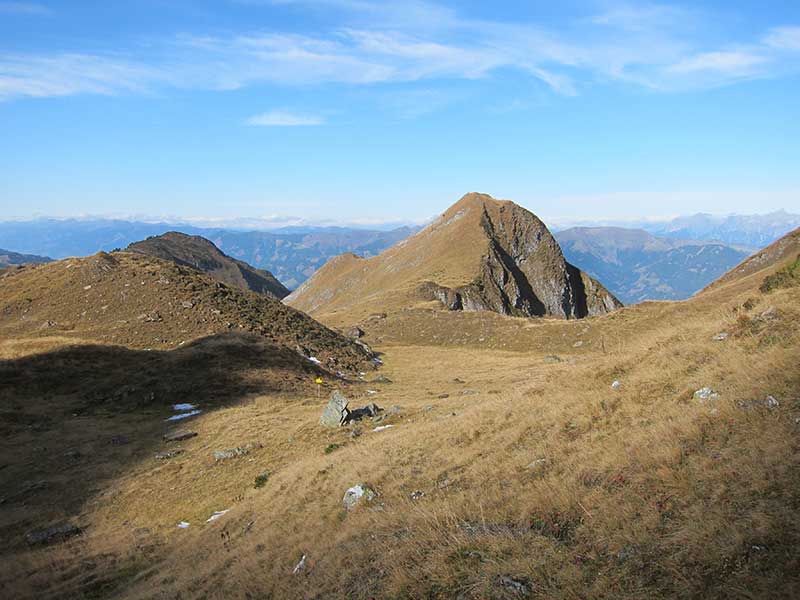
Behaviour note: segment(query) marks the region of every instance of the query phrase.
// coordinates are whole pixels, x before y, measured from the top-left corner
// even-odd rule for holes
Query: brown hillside
[[[752,276],[756,274],[781,265],[791,260],[796,260],[800,254],[800,229],[796,229],[759,252],[750,257],[701,291],[701,294],[714,289]]]
[[[305,361],[313,355],[325,368],[352,372],[363,367],[369,358],[362,348],[306,316],[274,299],[223,284],[195,270],[166,261],[128,252],[117,252],[112,254],[100,253],[91,257],[68,259],[42,265],[26,267],[5,273],[0,280],[0,337],[11,339],[57,338],[85,342],[119,345],[134,349],[167,349],[179,347],[199,338],[230,332],[254,334],[266,342],[295,353]]]
[[[170,261],[199,270],[222,282],[232,286],[281,299],[289,294],[289,290],[278,281],[269,271],[257,269],[246,263],[228,256],[221,251],[210,241],[200,236],[192,236],[177,232],[170,232],[129,245],[127,250]]]
[[[535,215],[509,201],[498,201],[485,194],[470,193],[466,195],[434,222],[420,232],[374,258],[363,259],[354,255],[345,255],[330,261],[284,301],[306,312],[339,322],[362,319],[371,312],[400,309],[428,301],[437,301],[451,310],[488,311],[517,316],[551,316],[561,318],[578,318],[610,312],[622,305],[605,288],[565,260],[557,243],[545,226]]]

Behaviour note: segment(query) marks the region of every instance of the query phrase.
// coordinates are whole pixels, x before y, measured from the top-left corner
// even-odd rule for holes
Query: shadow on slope
[[[84,512],[92,499],[107,492],[106,485],[144,459],[155,460],[155,453],[175,447],[162,441],[164,433],[181,428],[193,429],[193,418],[168,423],[165,419],[176,414],[173,404],[192,403],[205,412],[237,403],[257,394],[281,393],[311,385],[315,376],[325,373],[290,350],[268,344],[261,337],[238,334],[223,334],[201,339],[180,349],[168,351],[142,351],[112,346],[82,345],[0,362],[0,504],[4,505],[0,521],[1,554],[15,553],[27,545],[25,533],[67,520],[80,527],[91,527]]]

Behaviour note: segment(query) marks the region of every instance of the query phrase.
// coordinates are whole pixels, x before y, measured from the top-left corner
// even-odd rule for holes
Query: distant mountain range
[[[353,252],[366,257],[377,255],[418,230],[414,227],[403,227],[388,231],[335,227],[294,227],[269,231],[240,231],[220,229],[206,229],[184,224],[164,223],[149,223],[104,219],[91,220],[73,219],[39,219],[31,221],[0,222],[0,243],[19,252],[41,253],[56,258],[91,255],[97,252],[124,248],[135,242],[172,231],[201,236],[213,242],[223,252],[256,268],[270,270],[288,289],[296,288],[329,259],[342,253]]]
[[[22,254],[6,250],[0,248],[0,267],[33,263],[44,263],[52,261],[49,257],[25,254]]]
[[[655,236],[643,230],[611,227],[573,228],[554,234],[567,260],[602,282],[624,303],[630,304],[648,300],[679,300],[687,298],[744,260],[751,252],[742,248],[715,242],[687,241]]]
[[[789,213],[784,210],[762,215],[742,215],[720,216],[700,213],[690,216],[680,217],[664,223],[654,223],[646,224],[642,228],[653,234],[672,238],[683,239],[720,241],[730,244],[747,246],[758,249],[765,247],[800,226],[800,215]]]
[[[624,227],[584,227],[554,232],[568,260],[606,284],[615,295],[627,303],[650,299],[676,300],[688,297],[751,253],[766,246],[800,225],[800,215],[781,211],[763,215],[737,215],[724,217],[701,214],[660,222],[629,223]],[[156,223],[106,219],[38,219],[30,221],[0,222],[0,245],[15,252],[59,258],[90,255],[102,250],[108,251],[172,231],[201,236],[211,241],[223,252],[258,269],[268,270],[288,289],[296,289],[331,258],[348,252],[367,258],[375,256],[418,231],[418,227],[401,227],[390,231],[344,227],[296,226],[267,231],[247,231],[219,228],[203,228],[188,224]],[[582,240],[575,239],[579,231],[586,237]]]

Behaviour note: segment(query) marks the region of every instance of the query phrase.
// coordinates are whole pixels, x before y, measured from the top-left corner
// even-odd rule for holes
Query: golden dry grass
[[[6,505],[1,526],[5,541],[0,582],[15,597],[243,598],[514,598],[523,593],[540,598],[791,598],[800,596],[800,486],[798,443],[800,408],[800,311],[797,288],[760,295],[757,277],[715,289],[689,302],[641,305],[586,322],[530,321],[467,313],[440,313],[434,320],[426,308],[395,312],[368,327],[369,338],[383,353],[384,371],[395,383],[356,385],[344,390],[357,406],[373,400],[384,407],[401,406],[401,413],[385,421],[394,427],[373,433],[374,422],[357,425],[363,435],[351,439],[350,428],[326,431],[316,423],[325,401],[313,395],[234,391],[220,404],[204,398],[211,409],[190,424],[200,435],[181,444],[185,453],[169,461],[155,461],[166,408],[143,413],[103,412],[68,434],[90,446],[97,427],[124,427],[135,438],[122,456],[107,456],[103,476],[95,478],[95,458],[73,468],[72,478],[91,481],[72,510],[59,509],[42,491],[34,514],[16,501]],[[18,540],[24,528],[68,516],[86,527],[84,535],[58,545],[29,548]],[[39,434],[54,451],[56,434],[17,431],[4,439],[1,475],[31,461]],[[380,493],[375,501],[346,513],[340,504],[346,488],[364,481]],[[263,445],[244,457],[216,463],[210,453],[252,442]],[[692,397],[704,385],[720,392],[720,398],[705,405]],[[780,400],[776,409],[744,403],[769,395]],[[213,510],[231,509],[215,523],[204,523]],[[253,478],[269,471],[268,483],[256,490]],[[291,569],[306,554],[306,569],[294,576]],[[724,342],[711,340],[721,330],[731,334]],[[180,519],[192,523],[187,531],[175,527]],[[3,478],[3,489],[23,485]],[[544,361],[556,353],[562,362]]]

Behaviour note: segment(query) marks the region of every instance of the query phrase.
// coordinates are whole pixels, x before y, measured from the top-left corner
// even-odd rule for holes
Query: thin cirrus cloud
[[[0,14],[14,15],[43,16],[49,16],[53,15],[53,11],[47,7],[39,4],[24,2],[18,2],[11,1],[7,2],[0,2]]]
[[[246,120],[245,124],[251,126],[284,127],[307,126],[312,126],[323,125],[325,122],[323,118],[318,116],[305,114],[299,114],[284,110],[274,110],[253,116]]]
[[[111,54],[84,53],[0,56],[0,100],[26,97],[163,92],[173,89],[229,90],[264,84],[283,86],[338,84],[354,86],[377,86],[394,83],[441,83],[445,88],[449,80],[484,80],[505,69],[534,80],[558,95],[577,95],[589,86],[613,84],[631,85],[666,92],[726,85],[747,79],[776,76],[799,69],[800,27],[785,24],[768,30],[756,40],[726,40],[716,43],[702,38],[702,15],[667,5],[621,3],[589,18],[575,19],[558,28],[535,23],[516,23],[463,17],[451,9],[420,0],[411,0],[400,10],[392,4],[364,0],[238,0],[253,10],[324,10],[332,19],[325,33],[243,31],[226,35],[182,34],[152,45],[146,58],[122,47]],[[0,2],[0,7],[27,3]]]

